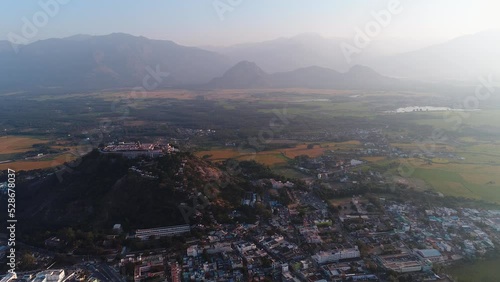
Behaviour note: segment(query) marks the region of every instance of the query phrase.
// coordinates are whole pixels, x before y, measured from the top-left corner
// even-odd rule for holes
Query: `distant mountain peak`
[[[371,75],[376,75],[380,76],[380,74],[371,68],[366,66],[360,65],[355,65],[351,67],[347,73],[350,74],[354,74]]]
[[[87,40],[91,38],[92,38],[92,36],[87,34],[77,34],[72,36],[71,36],[63,38],[63,39],[68,40],[80,41]]]
[[[0,74],[10,74],[0,76],[0,89],[13,90],[38,89],[42,87],[48,87],[67,90],[79,90],[135,87],[142,85],[144,80],[154,70],[158,73],[168,73],[169,75],[158,80],[157,87],[186,86],[203,83],[223,74],[228,68],[232,62],[224,56],[216,53],[196,48],[180,45],[168,40],[153,40],[138,36],[122,33],[111,33],[113,34],[95,36],[79,35],[63,38],[54,38],[37,41],[19,48],[17,56],[12,56],[12,47],[7,43],[0,43]]]
[[[224,75],[224,77],[238,76],[243,74],[250,75],[263,76],[267,75],[256,63],[248,61],[240,61],[235,65],[228,70]]]
[[[235,66],[239,66],[240,65],[245,66],[249,65],[248,66],[252,65],[256,66],[257,65],[253,62],[245,60],[241,60],[243,61],[239,61]]]
[[[313,65],[314,66],[309,66],[296,69],[295,72],[299,71],[308,72],[317,72],[326,71],[331,72],[335,72],[339,73],[337,71],[329,68]]]
[[[323,39],[325,38],[321,35],[317,33],[313,32],[306,32],[304,33],[298,34],[290,38],[293,39]]]
[[[269,74],[265,73],[257,64],[247,61],[241,61],[231,68],[221,77],[213,79],[208,86],[212,88],[238,89],[245,88],[296,88],[343,89],[383,87],[391,87],[397,84],[397,80],[383,76],[378,73],[369,67],[359,65],[353,66],[347,73],[341,73],[335,70],[318,66],[311,66],[297,69],[292,71]]]
[[[476,81],[477,77],[485,74],[500,75],[500,50],[498,47],[500,40],[500,31],[497,29],[491,29],[471,34],[460,36],[445,42],[433,45],[420,49],[409,52],[402,53],[379,59],[371,65],[377,65],[377,69],[383,73],[389,75],[408,78],[433,81],[446,80],[471,81]]]
[[[213,79],[209,84],[210,87],[219,88],[242,88],[263,87],[268,85],[268,74],[263,71],[259,66],[253,62],[247,61],[240,61],[235,65],[225,72],[223,76],[218,78]]]

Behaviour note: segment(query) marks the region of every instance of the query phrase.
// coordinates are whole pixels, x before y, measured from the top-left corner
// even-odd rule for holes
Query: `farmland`
[[[500,265],[500,259],[495,259],[493,260],[480,261],[470,264],[465,264],[456,265],[451,267],[446,271],[449,273],[459,282],[477,282],[475,281],[493,282],[498,281],[498,277],[500,277],[500,268],[497,266]]]
[[[4,136],[0,138],[0,170],[4,170],[8,168],[19,170],[30,170],[51,168],[76,159],[76,147],[65,143],[56,143],[51,140],[28,136]],[[49,152],[47,155],[39,152]]]
[[[16,160],[7,164],[35,168],[49,167],[63,154],[73,152],[72,146],[87,138],[94,147],[100,143],[119,140],[136,141],[172,140],[198,156],[217,163],[226,159],[253,160],[268,166],[276,172],[290,177],[309,178],[318,176],[299,169],[295,158],[307,155],[310,159],[326,156],[348,160],[356,158],[365,162],[355,170],[366,173],[376,171],[386,175],[397,174],[397,163],[409,163],[413,169],[412,174],[402,177],[408,183],[422,184],[421,190],[430,188],[448,195],[500,202],[500,145],[497,134],[500,129],[497,124],[498,110],[494,99],[480,110],[468,112],[425,112],[393,113],[387,112],[402,106],[427,105],[452,107],[462,101],[460,97],[417,91],[376,91],[309,89],[242,89],[204,90],[163,89],[146,93],[137,97],[128,91],[108,91],[97,93],[78,93],[54,95],[46,94],[36,95],[20,94],[20,100],[10,99],[4,114],[14,117],[10,124],[0,121],[0,125],[17,135],[0,137],[0,161]],[[372,137],[367,132],[383,136],[385,148],[413,156],[408,158],[386,154],[359,152],[367,150]],[[44,144],[57,152],[41,159],[34,159],[21,155],[32,151],[35,144]],[[270,130],[273,134],[255,148],[247,146],[240,150],[239,145]],[[104,139],[94,138],[100,134],[91,135],[104,123],[109,127]],[[435,128],[444,129],[444,139],[437,142],[431,138]],[[12,110],[22,105],[33,109],[24,117]],[[446,115],[458,116],[462,119],[459,128],[454,128]],[[115,105],[126,105],[126,112],[117,111]],[[19,137],[28,134],[41,137]],[[60,139],[64,145],[53,144]]]
[[[76,159],[75,155],[69,153],[65,153],[54,157],[38,159],[36,160],[23,160],[15,161],[7,163],[0,163],[0,170],[5,170],[9,168],[18,171],[24,170],[25,171],[29,170],[42,169],[46,169],[56,167],[68,162],[72,161]]]
[[[473,138],[469,138],[457,145],[446,145],[440,144],[433,147],[433,153],[441,153],[441,157],[435,157],[426,159],[422,158],[411,158],[400,161],[410,167],[412,172],[409,177],[423,180],[431,187],[445,195],[478,199],[500,203],[500,155],[496,152],[500,152],[500,145],[496,142],[479,142]],[[395,146],[416,152],[422,152],[418,144],[392,144]],[[450,153],[452,157],[446,157]]]
[[[418,178],[423,180],[430,185],[436,190],[446,195],[479,199],[500,203],[500,167],[496,166],[465,164],[431,164],[433,165],[420,164],[415,167],[415,171],[412,177]]]
[[[249,160],[253,160],[269,166],[280,164],[285,164],[287,161],[299,156],[305,155],[311,158],[315,158],[321,156],[328,150],[343,150],[351,148],[356,148],[360,145],[359,141],[349,141],[345,142],[332,142],[317,144],[319,143],[298,144],[291,148],[284,148],[257,152],[233,149],[223,149],[225,148],[218,149],[199,151],[194,154],[200,157],[205,157],[213,161],[222,161],[228,159]]]
[[[4,136],[0,138],[0,154],[9,154],[20,153],[25,152],[31,150],[33,145],[36,144],[46,143],[49,141],[36,138],[29,137],[11,136]]]
[[[459,148],[450,145],[443,144],[435,146],[437,152],[443,152],[456,153],[460,156],[468,156],[462,159],[439,157],[428,159],[415,158],[403,159],[399,162],[411,168],[411,174],[406,176],[410,182],[424,184],[426,188],[431,188],[446,195],[483,200],[500,203],[500,166],[496,157],[482,152],[498,149],[495,144],[479,145],[466,145]],[[285,148],[255,152],[241,151],[224,148],[195,152],[197,156],[207,158],[213,161],[222,161],[230,158],[240,160],[254,160],[271,167],[276,171],[295,176],[305,176],[286,165],[297,156],[305,155],[311,158],[319,157],[327,152],[343,152],[361,148],[359,141],[348,141],[346,142],[329,142],[317,144],[297,144],[290,148]],[[391,160],[384,156],[371,156],[360,158],[368,162],[363,166],[365,171],[371,169],[385,171],[390,163],[398,160]],[[399,148],[414,151],[419,149],[419,144],[391,144]]]

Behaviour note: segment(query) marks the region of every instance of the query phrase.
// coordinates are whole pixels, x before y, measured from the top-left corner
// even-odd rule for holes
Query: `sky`
[[[381,37],[415,40],[442,41],[485,30],[500,29],[500,1],[496,0],[303,0],[153,0],[146,1],[118,0],[2,0],[0,4],[0,40],[16,38],[23,39],[27,42],[56,37],[65,37],[77,34],[101,35],[120,32],[156,39],[168,39],[184,45],[197,46],[213,45],[218,46],[275,39],[279,37],[288,37],[307,32],[314,32],[326,37],[354,37],[357,29],[364,30],[369,23],[374,20],[374,14],[390,11],[391,18],[387,25],[381,29]],[[388,8],[391,1],[399,5],[395,15]],[[26,31],[29,25],[36,27],[34,32]]]

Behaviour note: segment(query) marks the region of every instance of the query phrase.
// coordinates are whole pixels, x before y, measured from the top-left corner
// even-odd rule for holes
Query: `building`
[[[169,264],[170,268],[170,280],[173,282],[180,282],[181,280],[181,275],[182,269],[179,265],[178,262],[172,262]]]
[[[115,233],[119,233],[123,232],[123,230],[121,224],[114,224],[113,226],[113,230]]]
[[[51,237],[44,241],[45,245],[46,246],[50,248],[60,248],[64,246],[65,244],[65,242],[60,239],[56,237]]]
[[[166,277],[165,272],[165,267],[162,256],[151,256],[142,259],[141,265],[136,265],[134,269],[134,281],[136,282],[148,280],[158,279],[160,280]]]
[[[282,269],[282,273],[290,272],[289,271],[289,265],[288,263],[284,263],[281,265]]]
[[[356,258],[360,258],[360,253],[357,246],[354,247],[356,248],[352,248],[332,251],[324,252],[320,252],[312,256],[312,258],[316,263],[321,264],[333,262],[337,262],[340,260]]]
[[[151,238],[157,238],[171,236],[180,235],[185,234],[190,232],[190,226],[188,225],[176,225],[178,226],[162,227],[146,229],[140,229],[136,230],[135,234],[135,238],[138,238],[142,240],[147,240]]]
[[[10,249],[6,246],[0,246],[0,260],[4,258],[9,250]]]
[[[186,252],[187,254],[187,256],[191,257],[195,257],[199,255],[200,253],[200,251],[198,245],[193,245],[189,247],[188,247]]]
[[[117,144],[111,144],[105,147],[101,151],[101,153],[110,153],[119,154],[124,156],[128,158],[136,158],[141,156],[145,156],[153,158],[161,156],[163,152],[162,146],[157,144],[142,144],[139,142],[133,143],[129,143],[121,142]],[[170,145],[166,146],[168,153],[172,149]]]
[[[42,271],[36,274],[35,278],[31,281],[34,282],[62,282],[65,277],[65,271],[62,269],[57,269],[55,270],[48,270]]]
[[[247,242],[243,242],[241,243],[236,245],[236,249],[241,253],[247,252],[251,250],[255,250],[257,248],[255,244],[253,243]]]
[[[421,261],[417,256],[410,254],[398,254],[396,255],[390,255],[378,256],[377,261],[381,264],[383,268],[387,270],[391,270],[400,273],[405,273],[422,271],[427,264]]]
[[[8,272],[0,281],[1,282],[8,282],[13,281],[17,279],[17,277],[16,273],[14,273]]]
[[[353,158],[350,162],[351,166],[357,166],[363,164],[363,161],[358,160],[354,159]]]
[[[429,260],[434,263],[444,261],[444,257],[442,255],[438,250],[434,249],[423,249],[419,250],[416,250],[415,253],[416,254],[423,260]]]
[[[225,253],[233,251],[233,250],[230,243],[226,242],[228,243],[216,243],[211,245],[204,248],[207,254]]]

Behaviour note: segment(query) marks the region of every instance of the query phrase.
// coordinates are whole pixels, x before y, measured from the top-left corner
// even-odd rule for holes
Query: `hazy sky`
[[[291,36],[306,32],[315,32],[327,37],[354,37],[356,27],[363,29],[367,23],[373,19],[372,12],[386,9],[390,0],[224,0],[155,0],[143,1],[121,0],[43,0],[34,1],[4,0],[0,2],[0,39],[7,39],[9,34],[23,35],[24,18],[36,25],[37,31],[32,35],[23,37],[31,41],[53,37],[64,37],[76,34],[87,34],[98,35],[120,32],[160,39],[169,39],[185,45],[223,45],[272,39],[283,36]],[[490,29],[500,29],[500,0],[399,0],[402,7],[401,13],[392,16],[390,23],[382,32],[382,37],[396,37],[417,40],[437,39],[442,40]],[[45,22],[43,9],[40,3],[55,3],[56,1],[63,2]],[[231,7],[227,11],[217,13],[216,5],[221,9]]]

